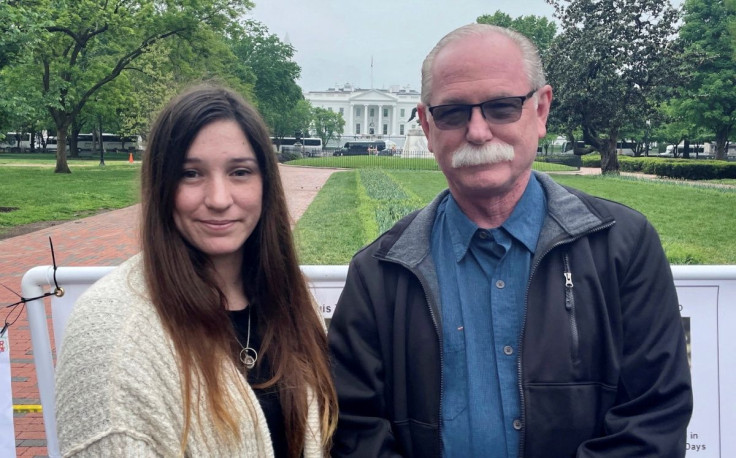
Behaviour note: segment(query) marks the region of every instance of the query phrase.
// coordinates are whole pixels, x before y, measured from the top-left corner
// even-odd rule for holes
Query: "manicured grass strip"
[[[346,264],[355,252],[365,244],[364,230],[362,221],[358,217],[357,171],[333,173],[306,212],[300,219],[295,229],[295,238],[297,243],[301,264],[315,264],[319,265]],[[324,193],[324,189],[330,190]]]
[[[372,208],[377,226],[377,235],[391,228],[394,223],[407,214],[423,205],[422,200],[412,193],[404,189],[400,183],[389,175],[386,171],[375,169],[361,169],[360,174],[360,183],[364,190],[367,198],[366,205]]]
[[[365,189],[365,191],[369,198],[375,200],[387,200],[391,199],[400,200],[407,199],[408,195],[403,190],[395,181],[384,172],[378,169],[360,169],[361,183]]]
[[[41,167],[25,166],[0,167],[0,206],[4,208],[0,214],[0,234],[10,227],[42,221],[72,220],[91,215],[103,210],[122,208],[136,203],[139,199],[139,184],[140,164],[123,164],[103,167],[72,167],[72,174],[55,174],[51,168],[45,166]]]

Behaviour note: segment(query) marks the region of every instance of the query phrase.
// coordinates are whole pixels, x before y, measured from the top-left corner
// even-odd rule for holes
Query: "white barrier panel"
[[[40,397],[47,440],[47,451],[51,458],[60,456],[55,416],[54,373],[55,362],[52,354],[45,310],[43,299],[27,303],[27,311]],[[59,267],[56,273],[56,281],[65,291],[62,297],[51,296],[51,312],[56,352],[60,352],[63,332],[74,304],[83,291],[100,278],[111,271],[115,267]],[[325,318],[329,320],[334,312],[334,307],[344,286],[347,273],[347,266],[301,266],[302,270],[309,282],[311,290]],[[24,276],[22,282],[22,296],[27,297],[36,297],[45,293],[54,283],[53,267],[49,266],[39,266],[28,271]]]
[[[736,408],[736,324],[736,266],[672,266],[688,343],[688,353],[691,363],[695,407],[688,431],[687,458],[736,457]],[[41,300],[27,303],[28,317],[47,439],[49,457],[59,457],[56,430],[54,394],[54,367],[44,306]],[[57,283],[66,290],[62,298],[52,297],[52,315],[56,347],[58,351],[68,316],[77,297],[92,283],[110,271],[114,267],[62,267],[57,270]],[[347,266],[301,266],[325,319],[332,317],[347,274]],[[43,294],[53,283],[53,270],[49,265],[30,269],[22,279],[23,297],[34,297]]]
[[[687,430],[687,458],[736,457],[736,358],[736,266],[672,266],[688,345],[693,385],[694,412]]]
[[[16,458],[15,445],[15,439],[13,419],[13,408],[11,384],[10,350],[9,343],[9,330],[7,330],[0,338],[0,457]]]

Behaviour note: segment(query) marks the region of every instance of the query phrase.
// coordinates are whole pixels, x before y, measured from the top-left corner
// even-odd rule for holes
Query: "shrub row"
[[[556,163],[573,167],[581,167],[583,163],[580,156],[575,155],[571,154],[558,154],[556,155],[538,155],[535,159],[536,162]]]
[[[721,161],[710,160],[676,159],[649,157],[633,157],[619,156],[620,171],[651,174],[661,177],[689,180],[702,180],[736,178],[736,163]],[[600,154],[582,156],[583,167],[601,167]]]

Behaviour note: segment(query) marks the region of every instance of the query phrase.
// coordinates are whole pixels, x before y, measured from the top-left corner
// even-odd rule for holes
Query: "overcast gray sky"
[[[543,0],[515,0],[504,2],[487,0],[253,0],[257,3],[250,16],[264,24],[283,41],[286,37],[296,50],[295,59],[303,71],[299,83],[304,91],[324,90],[337,84],[351,83],[356,87],[371,88],[371,58],[373,58],[373,88],[387,88],[392,85],[408,86],[418,91],[420,87],[420,66],[427,53],[442,36],[455,28],[475,21],[478,16],[501,10],[513,17],[532,14],[552,17],[553,9]]]

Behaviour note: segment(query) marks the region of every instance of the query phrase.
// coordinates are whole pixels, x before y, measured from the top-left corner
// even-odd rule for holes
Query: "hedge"
[[[534,161],[540,162],[555,163],[569,166],[578,168],[582,166],[582,162],[580,156],[575,155],[571,154],[559,154],[555,155],[537,155]]]
[[[688,180],[703,180],[736,178],[736,163],[712,160],[703,160],[650,157],[636,157],[618,156],[620,171],[650,174],[660,177]],[[600,154],[582,156],[582,167],[601,167]]]

